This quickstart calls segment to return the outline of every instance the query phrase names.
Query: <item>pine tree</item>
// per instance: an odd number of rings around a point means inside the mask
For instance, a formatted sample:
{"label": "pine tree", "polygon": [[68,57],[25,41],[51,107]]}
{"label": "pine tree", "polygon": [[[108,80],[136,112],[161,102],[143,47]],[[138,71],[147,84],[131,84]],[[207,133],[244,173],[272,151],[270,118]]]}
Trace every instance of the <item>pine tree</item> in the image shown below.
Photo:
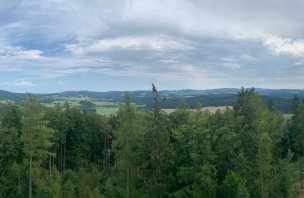
{"label": "pine tree", "polygon": [[22,116],[21,113],[20,108],[16,105],[10,102],[5,106],[3,113],[2,114],[2,126],[5,128],[14,128],[19,136],[21,135],[21,127],[22,129],[21,116]]}
{"label": "pine tree", "polygon": [[252,196],[267,197],[269,193],[270,177],[271,161],[273,158],[272,154],[273,152],[273,139],[282,131],[268,126],[274,126],[274,123],[267,120],[268,112],[269,112],[263,104],[259,96],[253,88],[249,90],[242,89],[238,96],[238,102],[235,108],[235,112],[238,124],[237,125],[238,137],[241,142],[241,147],[244,153],[245,160],[244,169],[238,171],[243,172],[241,176],[255,182],[247,186],[249,191]]}
{"label": "pine tree", "polygon": [[225,178],[223,185],[221,188],[221,197],[226,198],[249,198],[250,196],[246,188],[244,180],[236,173],[232,171],[228,171],[228,173]]}
{"label": "pine tree", "polygon": [[25,109],[24,116],[22,120],[22,134],[21,138],[23,145],[23,150],[25,155],[29,160],[29,188],[28,192],[29,194],[29,198],[33,197],[32,196],[32,180],[33,168],[40,167],[42,161],[48,157],[54,155],[49,150],[53,143],[50,141],[55,131],[47,127],[47,122],[43,118],[43,113],[40,105],[35,98],[30,95],[28,95],[25,105]]}
{"label": "pine tree", "polygon": [[272,185],[272,192],[273,192],[270,197],[277,198],[275,197],[279,197],[294,198],[299,197],[298,192],[295,186],[296,181],[293,173],[295,172],[294,167],[292,163],[292,154],[290,150],[289,150],[287,155],[285,159],[280,159],[274,166],[273,170],[274,174],[274,179]]}
{"label": "pine tree", "polygon": [[17,170],[19,168],[16,162],[19,153],[18,149],[20,144],[19,140],[18,135],[15,129],[0,128],[0,182],[0,197],[17,197],[20,192],[18,190],[18,177],[20,177]]}
{"label": "pine tree", "polygon": [[120,109],[118,113],[119,120],[118,123],[118,130],[114,133],[113,150],[115,154],[116,175],[112,178],[108,188],[108,194],[117,197],[139,197],[139,191],[135,185],[138,180],[137,172],[138,168],[137,161],[138,160],[136,154],[138,147],[138,143],[140,136],[140,126],[138,116],[136,112],[135,107],[131,104],[131,100],[128,94],[126,92],[125,97],[125,103]]}
{"label": "pine tree", "polygon": [[174,137],[176,142],[175,149],[178,154],[176,157],[176,164],[178,184],[178,188],[174,195],[177,197],[204,197],[209,198],[216,197],[216,190],[217,186],[216,181],[216,172],[214,164],[214,154],[211,150],[211,136],[210,132],[208,128],[208,123],[210,115],[209,113],[202,112],[198,112],[191,115],[189,119],[185,124],[180,126],[174,133]]}
{"label": "pine tree", "polygon": [[58,167],[59,171],[63,172],[65,169],[65,155],[66,141],[66,137],[69,126],[69,121],[66,116],[63,107],[57,104],[53,107],[48,108],[45,112],[44,118],[48,121],[47,126],[51,128],[55,131],[52,141],[54,143],[51,149],[52,151],[53,152],[57,154],[56,157],[56,162],[54,157],[50,156],[49,161],[49,170],[51,176],[52,168],[56,163],[57,168]]}
{"label": "pine tree", "polygon": [[170,141],[171,136],[169,127],[167,119],[161,110],[161,100],[156,88],[154,84],[152,84],[153,100],[153,110],[146,119],[148,119],[145,124],[145,132],[143,140],[141,143],[140,148],[139,154],[141,159],[140,162],[140,169],[141,169],[145,186],[145,190],[147,194],[152,194],[156,197],[166,197],[169,193],[170,189],[170,185],[172,185],[172,173],[174,160],[174,156],[175,156],[172,144]]}

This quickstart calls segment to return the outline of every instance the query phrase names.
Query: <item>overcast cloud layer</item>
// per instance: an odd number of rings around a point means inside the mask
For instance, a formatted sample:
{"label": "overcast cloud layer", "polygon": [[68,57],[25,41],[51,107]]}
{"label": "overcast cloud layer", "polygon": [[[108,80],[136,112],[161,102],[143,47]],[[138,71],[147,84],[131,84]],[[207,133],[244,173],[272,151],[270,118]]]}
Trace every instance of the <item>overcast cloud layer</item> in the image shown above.
{"label": "overcast cloud layer", "polygon": [[22,92],[54,92],[66,90],[93,90],[97,91],[150,89],[151,82],[155,82],[160,89],[206,89],[224,87],[236,87],[293,88],[304,88],[304,0],[257,0],[253,1],[233,0],[88,0],[0,0],[0,89]]}

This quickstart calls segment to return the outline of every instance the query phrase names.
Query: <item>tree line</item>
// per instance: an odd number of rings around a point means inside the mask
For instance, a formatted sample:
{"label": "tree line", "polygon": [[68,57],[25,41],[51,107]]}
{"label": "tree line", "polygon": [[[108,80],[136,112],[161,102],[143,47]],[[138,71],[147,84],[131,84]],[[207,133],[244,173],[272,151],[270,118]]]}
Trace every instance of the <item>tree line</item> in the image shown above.
{"label": "tree line", "polygon": [[299,196],[297,185],[304,186],[302,182],[304,151],[304,101],[296,96],[293,102],[293,117],[286,121],[270,100],[267,106],[262,102],[259,94],[253,89],[242,89],[238,94],[237,104],[231,109],[214,113],[202,111],[199,103],[196,111],[190,111],[183,98],[174,113],[166,114],[161,109],[163,100],[158,93],[156,87],[152,84],[153,104],[152,109],[143,109],[137,110],[127,93],[125,97],[125,104],[121,106],[118,114],[110,117],[101,116],[93,112],[86,112],[79,109],[70,107],[68,103],[47,108],[41,105],[38,100],[29,94],[26,101],[23,105],[8,104],[1,113],[0,140],[0,196],[5,198],[32,197],[47,198],[51,197],[58,198],[139,197],[179,197],[222,198],[279,197],[290,198]]}

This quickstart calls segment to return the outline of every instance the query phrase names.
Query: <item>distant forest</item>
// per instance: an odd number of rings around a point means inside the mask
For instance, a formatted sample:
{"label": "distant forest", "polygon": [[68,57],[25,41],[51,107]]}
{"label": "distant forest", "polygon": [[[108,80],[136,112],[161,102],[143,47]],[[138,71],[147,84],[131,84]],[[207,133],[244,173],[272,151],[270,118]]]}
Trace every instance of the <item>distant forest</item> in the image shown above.
{"label": "distant forest", "polygon": [[[200,90],[176,90],[160,91],[158,92],[162,99],[161,108],[169,109],[176,108],[179,104],[181,96],[183,97],[187,103],[188,107],[194,109],[199,105],[202,106],[235,106],[237,103],[238,93],[241,89],[231,88],[221,88],[223,89]],[[118,105],[124,103],[124,91],[95,92],[89,91],[69,91],[65,92],[48,94],[33,94],[34,97],[38,98],[40,103],[47,104],[56,103],[59,98],[63,101],[73,97],[87,97],[91,99],[96,99],[111,102]],[[284,89],[256,89],[256,92],[260,95],[261,99],[265,105],[271,100],[279,112],[289,114],[293,112],[292,106],[294,94],[304,98],[304,90]],[[131,91],[127,93],[132,98],[132,102],[136,104],[136,106],[152,108],[153,106],[153,94],[149,91]],[[0,90],[0,110],[4,108],[4,102],[8,100],[21,104],[26,100],[26,94],[22,93],[14,93]],[[91,101],[82,101],[80,108],[83,110],[96,112],[97,108]]]}
{"label": "distant forest", "polygon": [[[124,102],[117,114],[107,117],[70,106],[67,102],[50,107],[43,106],[35,95],[27,94],[24,100],[21,95],[13,95],[20,98],[19,102],[10,102],[1,109],[0,144],[0,197],[11,198],[33,197],[38,198],[84,198],[113,197],[140,198],[144,197],[159,198],[175,197],[180,198],[192,197],[205,198],[267,198],[292,198],[299,197],[303,186],[302,180],[304,165],[304,102],[300,96],[294,96],[290,103],[293,116],[289,119],[284,118],[275,104],[276,100],[267,100],[253,89],[242,89],[232,96],[222,94],[223,101],[235,100],[233,109],[211,113],[207,111],[201,111],[199,104],[186,97],[181,97],[173,102],[176,111],[169,114],[161,110],[168,100],[168,95],[159,92],[153,84],[148,108],[137,109],[134,104],[138,99],[127,93],[124,96]],[[188,106],[197,107],[197,111],[190,111]],[[93,105],[89,102],[81,102],[88,107]]]}

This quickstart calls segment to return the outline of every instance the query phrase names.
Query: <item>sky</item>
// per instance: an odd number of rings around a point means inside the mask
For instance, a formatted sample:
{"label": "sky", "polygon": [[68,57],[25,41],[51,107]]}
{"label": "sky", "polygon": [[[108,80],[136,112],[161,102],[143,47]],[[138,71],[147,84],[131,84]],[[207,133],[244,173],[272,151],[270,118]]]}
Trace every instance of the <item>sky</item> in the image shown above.
{"label": "sky", "polygon": [[304,0],[298,0],[109,0],[0,0],[0,89],[16,92],[46,93],[73,90],[107,91],[114,90],[149,90],[153,81],[159,90],[190,89],[208,89],[230,87],[291,88],[304,89]]}

